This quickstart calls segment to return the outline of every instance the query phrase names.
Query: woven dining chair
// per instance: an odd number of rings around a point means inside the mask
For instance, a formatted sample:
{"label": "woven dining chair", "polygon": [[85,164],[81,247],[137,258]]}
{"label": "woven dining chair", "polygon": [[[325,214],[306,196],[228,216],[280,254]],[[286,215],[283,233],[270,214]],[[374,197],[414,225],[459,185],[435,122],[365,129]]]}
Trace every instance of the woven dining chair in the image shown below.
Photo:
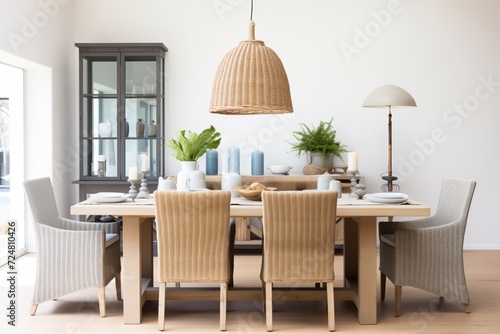
{"label": "woven dining chair", "polygon": [[312,192],[296,191],[264,191],[262,195],[263,207],[263,251],[261,275],[265,305],[267,330],[272,332],[273,320],[273,310],[272,306],[273,288],[273,283],[326,283],[326,288],[328,315],[328,327],[330,331],[335,331],[334,296],[333,286],[334,278],[335,232],[337,197],[337,191],[316,191]]}
{"label": "woven dining chair", "polygon": [[470,301],[465,276],[463,258],[463,245],[468,215],[476,184],[476,181],[451,178],[445,178],[442,183],[437,210],[433,216],[416,220],[406,221],[380,222],[379,227],[380,248],[381,300],[385,299],[386,278],[390,279],[395,285],[395,316],[400,316],[402,286],[409,286],[421,289],[436,294],[442,298],[446,298],[462,303],[465,312],[470,313],[469,305]]}
{"label": "woven dining chair", "polygon": [[158,321],[159,330],[165,330],[165,309],[166,287],[167,283],[185,283],[190,282],[219,283],[220,291],[220,330],[226,330],[226,312],[228,284],[232,276],[232,265],[229,256],[232,243],[230,239],[230,203],[231,193],[227,191],[199,191],[195,192],[173,191],[156,191],[154,196],[157,228],[159,298]]}
{"label": "woven dining chair", "polygon": [[35,287],[32,300],[31,315],[35,315],[39,303],[55,299],[73,292],[88,288],[95,287],[99,288],[99,306],[101,318],[106,316],[105,287],[115,278],[117,298],[121,300],[121,292],[120,273],[121,269],[120,258],[120,224],[115,222],[105,223],[84,222],[62,218],[59,215],[51,180],[47,177],[24,181],[23,185],[33,216],[37,250],[37,266]]}

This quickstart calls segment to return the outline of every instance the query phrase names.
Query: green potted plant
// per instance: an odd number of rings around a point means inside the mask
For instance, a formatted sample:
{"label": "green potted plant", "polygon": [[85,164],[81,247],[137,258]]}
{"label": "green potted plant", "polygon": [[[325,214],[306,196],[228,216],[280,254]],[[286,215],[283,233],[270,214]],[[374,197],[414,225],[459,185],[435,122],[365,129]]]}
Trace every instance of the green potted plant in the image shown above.
{"label": "green potted plant", "polygon": [[181,164],[181,170],[177,176],[177,190],[189,190],[187,183],[191,175],[197,168],[197,160],[206,153],[207,150],[212,149],[217,149],[221,141],[220,133],[211,125],[210,127],[204,130],[200,134],[187,130],[182,130],[176,139],[171,139],[168,145],[172,150],[175,157]]}
{"label": "green potted plant", "polygon": [[171,139],[168,146],[172,149],[174,155],[178,161],[197,161],[202,156],[203,156],[208,149],[216,149],[220,144],[221,140],[219,131],[218,133],[212,124],[210,127],[204,130],[199,134],[188,130],[182,130],[177,138],[178,139]]}
{"label": "green potted plant", "polygon": [[308,159],[308,164],[314,164],[328,170],[333,167],[333,155],[341,159],[342,159],[341,153],[347,152],[345,145],[343,145],[336,138],[336,131],[332,125],[333,117],[329,122],[322,121],[316,126],[309,126],[303,123],[299,123],[301,130],[293,131],[292,135],[298,141],[294,143],[290,143],[292,146],[291,150],[296,152],[298,156],[300,156],[305,153],[311,155]]}

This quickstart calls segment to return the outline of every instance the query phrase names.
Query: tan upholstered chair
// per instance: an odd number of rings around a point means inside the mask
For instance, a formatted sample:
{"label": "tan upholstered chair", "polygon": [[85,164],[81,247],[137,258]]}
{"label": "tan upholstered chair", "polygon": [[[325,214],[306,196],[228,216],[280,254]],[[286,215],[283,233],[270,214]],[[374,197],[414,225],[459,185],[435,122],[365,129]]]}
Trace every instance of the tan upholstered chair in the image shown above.
{"label": "tan upholstered chair", "polygon": [[272,331],[272,295],[273,283],[327,283],[328,328],[332,332],[335,328],[333,283],[334,281],[334,257],[337,192],[333,191],[272,191],[262,193],[263,207],[263,255],[261,275],[264,293],[267,331]]}
{"label": "tan upholstered chair", "polygon": [[469,306],[469,297],[464,270],[463,257],[463,244],[468,214],[476,184],[475,181],[447,178],[443,181],[436,213],[433,216],[411,221],[381,222],[379,226],[380,244],[381,298],[385,298],[386,276],[395,284],[395,316],[400,316],[400,309],[402,286],[412,286],[458,302],[462,303],[466,313],[470,313]]}
{"label": "tan upholstered chair", "polygon": [[167,282],[175,283],[188,282],[220,283],[220,329],[225,330],[226,322],[227,287],[231,276],[231,264],[229,258],[230,236],[230,199],[231,195],[229,191],[201,191],[197,192],[171,191],[156,191],[154,196],[156,215],[158,256],[159,306],[158,324],[161,331],[165,329],[165,299]]}
{"label": "tan upholstered chair", "polygon": [[119,239],[120,223],[97,223],[83,222],[60,218],[50,178],[46,177],[25,181],[24,185],[28,201],[33,215],[37,249],[37,267],[35,287],[32,302],[31,315],[35,314],[39,304],[85,288],[99,287],[99,302],[100,314],[103,318],[106,314],[105,297],[105,287],[114,277],[118,299],[121,299],[120,278],[120,244]]}

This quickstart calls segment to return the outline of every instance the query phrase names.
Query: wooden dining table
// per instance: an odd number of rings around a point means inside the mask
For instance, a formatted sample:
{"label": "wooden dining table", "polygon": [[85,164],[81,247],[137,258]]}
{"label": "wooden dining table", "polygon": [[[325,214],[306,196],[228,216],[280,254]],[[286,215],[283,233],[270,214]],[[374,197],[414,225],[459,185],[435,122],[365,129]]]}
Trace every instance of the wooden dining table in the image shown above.
{"label": "wooden dining table", "polygon": [[[430,208],[417,202],[410,200],[402,204],[391,204],[377,203],[364,199],[349,198],[345,193],[337,202],[337,218],[344,218],[344,268],[345,282],[344,287],[335,289],[335,300],[352,300],[358,308],[358,320],[360,324],[377,324],[377,222],[379,218],[391,219],[398,216],[430,216]],[[142,319],[142,307],[146,300],[158,300],[158,289],[153,286],[153,220],[155,216],[154,199],[145,199],[127,200],[121,203],[95,203],[87,200],[71,206],[70,213],[74,215],[104,215],[121,216],[123,220],[123,251],[121,281],[123,304],[123,318],[125,324],[140,324]],[[244,198],[233,199],[230,210],[231,217],[262,217],[263,213],[261,202],[245,202]],[[219,300],[218,289],[194,289],[189,293],[174,289],[166,295],[168,299]],[[236,286],[228,291],[228,300],[260,300],[262,297],[260,288]],[[280,298],[303,299],[299,288],[281,292]],[[327,299],[324,290],[312,288],[306,292],[307,298]]]}

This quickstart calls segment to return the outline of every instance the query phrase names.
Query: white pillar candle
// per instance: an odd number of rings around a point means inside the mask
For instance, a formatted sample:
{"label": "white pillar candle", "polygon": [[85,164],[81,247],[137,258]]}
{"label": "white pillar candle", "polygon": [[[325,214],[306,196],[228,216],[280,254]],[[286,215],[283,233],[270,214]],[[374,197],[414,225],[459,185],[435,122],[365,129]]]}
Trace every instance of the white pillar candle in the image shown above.
{"label": "white pillar candle", "polygon": [[149,171],[149,167],[148,158],[147,154],[141,154],[141,171]]}
{"label": "white pillar candle", "polygon": [[353,171],[358,170],[358,153],[356,152],[349,152],[348,155],[348,170],[352,170]]}
{"label": "white pillar candle", "polygon": [[129,170],[129,180],[137,180],[137,173],[138,175],[137,167],[133,166],[135,167],[130,167]]}

